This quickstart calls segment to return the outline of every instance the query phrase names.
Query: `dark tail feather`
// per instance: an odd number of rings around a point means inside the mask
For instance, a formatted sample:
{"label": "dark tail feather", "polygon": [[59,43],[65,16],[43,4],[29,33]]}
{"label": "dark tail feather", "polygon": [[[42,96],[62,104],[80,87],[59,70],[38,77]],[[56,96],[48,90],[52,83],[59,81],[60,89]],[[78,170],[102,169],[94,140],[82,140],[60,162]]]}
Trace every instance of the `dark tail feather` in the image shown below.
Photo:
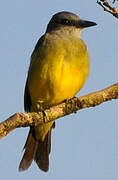
{"label": "dark tail feather", "polygon": [[19,166],[19,171],[23,171],[28,169],[31,164],[33,160],[35,160],[37,164],[40,169],[46,172],[47,170],[48,172],[49,166],[49,155],[51,148],[51,130],[48,132],[43,142],[39,140],[39,141],[36,140],[35,135],[34,128],[31,127],[29,133],[26,143],[24,147],[25,151]]}
{"label": "dark tail feather", "polygon": [[47,134],[43,142],[39,140],[38,143],[38,144],[35,156],[35,160],[39,168],[44,171],[47,172],[49,168],[49,155],[51,148],[51,129]]}
{"label": "dark tail feather", "polygon": [[28,169],[32,162],[35,156],[36,151],[38,144],[38,140],[37,142],[34,136],[34,128],[30,128],[29,134],[25,145],[24,147],[25,151],[22,159],[19,166],[19,171],[23,171]]}

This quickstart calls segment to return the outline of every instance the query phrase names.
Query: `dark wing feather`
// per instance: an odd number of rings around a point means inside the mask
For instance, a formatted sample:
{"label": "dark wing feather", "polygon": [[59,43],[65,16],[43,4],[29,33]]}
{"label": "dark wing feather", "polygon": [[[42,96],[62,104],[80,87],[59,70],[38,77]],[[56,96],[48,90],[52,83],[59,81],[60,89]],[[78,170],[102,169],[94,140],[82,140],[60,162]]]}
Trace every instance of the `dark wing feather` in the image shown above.
{"label": "dark wing feather", "polygon": [[[31,98],[28,86],[28,77],[27,79],[25,88],[24,99],[24,108],[26,112],[31,112],[31,104],[32,106]],[[40,51],[40,48],[42,44],[43,43],[45,38],[44,37],[46,36],[43,35],[38,41],[32,54],[31,59],[32,61],[33,58],[37,58],[38,55]],[[29,69],[30,71],[30,66]]]}
{"label": "dark wing feather", "polygon": [[30,95],[28,85],[28,79],[27,79],[25,88],[24,97],[24,108],[26,112],[30,112],[31,110],[31,106],[32,104]]}

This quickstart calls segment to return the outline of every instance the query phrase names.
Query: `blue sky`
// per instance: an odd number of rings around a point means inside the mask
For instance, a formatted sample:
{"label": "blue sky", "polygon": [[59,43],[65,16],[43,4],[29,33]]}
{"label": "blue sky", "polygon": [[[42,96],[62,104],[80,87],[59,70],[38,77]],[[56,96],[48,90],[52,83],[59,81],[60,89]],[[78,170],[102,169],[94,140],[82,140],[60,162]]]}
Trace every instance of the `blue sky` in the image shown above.
{"label": "blue sky", "polygon": [[[83,95],[98,90],[102,89],[116,82],[118,78],[118,57],[117,48],[118,20],[109,14],[104,12],[103,9],[96,4],[96,0],[86,0],[81,1],[75,0],[71,1],[55,0],[48,1],[30,0],[32,1],[26,0],[14,1],[6,0],[0,2],[0,74],[0,81],[1,85],[0,92],[0,121],[3,121],[11,115],[17,112],[23,112],[23,100],[24,88],[29,64],[30,56],[38,39],[45,32],[46,26],[53,14],[64,10],[76,13],[82,18],[88,20],[94,21],[99,25],[85,30],[83,31],[82,38],[87,44],[91,60],[91,67],[89,77],[83,89],[79,93],[78,95]],[[18,166],[22,156],[22,151],[28,132],[28,128],[20,128],[15,130],[0,141],[0,180],[8,180],[12,179],[23,180],[27,179],[30,180],[34,179],[49,180],[58,180],[62,179],[67,180],[118,180],[118,124],[117,113],[118,101],[114,99],[113,101],[105,103],[97,107],[87,109],[79,111],[77,114],[70,115],[61,119],[56,122],[56,127],[53,131],[52,136],[52,149],[50,157],[50,169],[48,173],[44,173],[38,169],[35,163],[33,163],[29,170],[21,173],[18,172]]]}

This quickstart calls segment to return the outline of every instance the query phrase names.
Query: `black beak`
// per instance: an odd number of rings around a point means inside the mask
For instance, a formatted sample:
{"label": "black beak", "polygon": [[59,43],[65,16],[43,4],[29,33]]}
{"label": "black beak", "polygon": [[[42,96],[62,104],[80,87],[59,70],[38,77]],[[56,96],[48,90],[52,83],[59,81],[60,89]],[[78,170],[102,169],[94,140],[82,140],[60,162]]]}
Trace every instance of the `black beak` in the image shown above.
{"label": "black beak", "polygon": [[78,23],[78,28],[85,28],[97,25],[95,22],[88,21],[82,20],[80,19]]}

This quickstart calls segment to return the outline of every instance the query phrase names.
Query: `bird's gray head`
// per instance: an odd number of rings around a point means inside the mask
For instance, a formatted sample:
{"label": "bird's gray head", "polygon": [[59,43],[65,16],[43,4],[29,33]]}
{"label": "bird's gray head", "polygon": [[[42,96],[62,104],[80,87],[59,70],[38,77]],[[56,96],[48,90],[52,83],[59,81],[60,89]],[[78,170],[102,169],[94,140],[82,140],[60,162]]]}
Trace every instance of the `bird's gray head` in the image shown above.
{"label": "bird's gray head", "polygon": [[54,31],[59,29],[62,28],[60,29],[64,28],[65,30],[68,29],[66,30],[70,29],[72,30],[73,29],[77,29],[81,31],[84,27],[85,28],[96,25],[96,23],[90,21],[86,21],[81,19],[75,14],[70,12],[69,12],[64,11],[57,13],[54,15],[53,16],[50,21],[47,27],[47,31],[46,32]]}

